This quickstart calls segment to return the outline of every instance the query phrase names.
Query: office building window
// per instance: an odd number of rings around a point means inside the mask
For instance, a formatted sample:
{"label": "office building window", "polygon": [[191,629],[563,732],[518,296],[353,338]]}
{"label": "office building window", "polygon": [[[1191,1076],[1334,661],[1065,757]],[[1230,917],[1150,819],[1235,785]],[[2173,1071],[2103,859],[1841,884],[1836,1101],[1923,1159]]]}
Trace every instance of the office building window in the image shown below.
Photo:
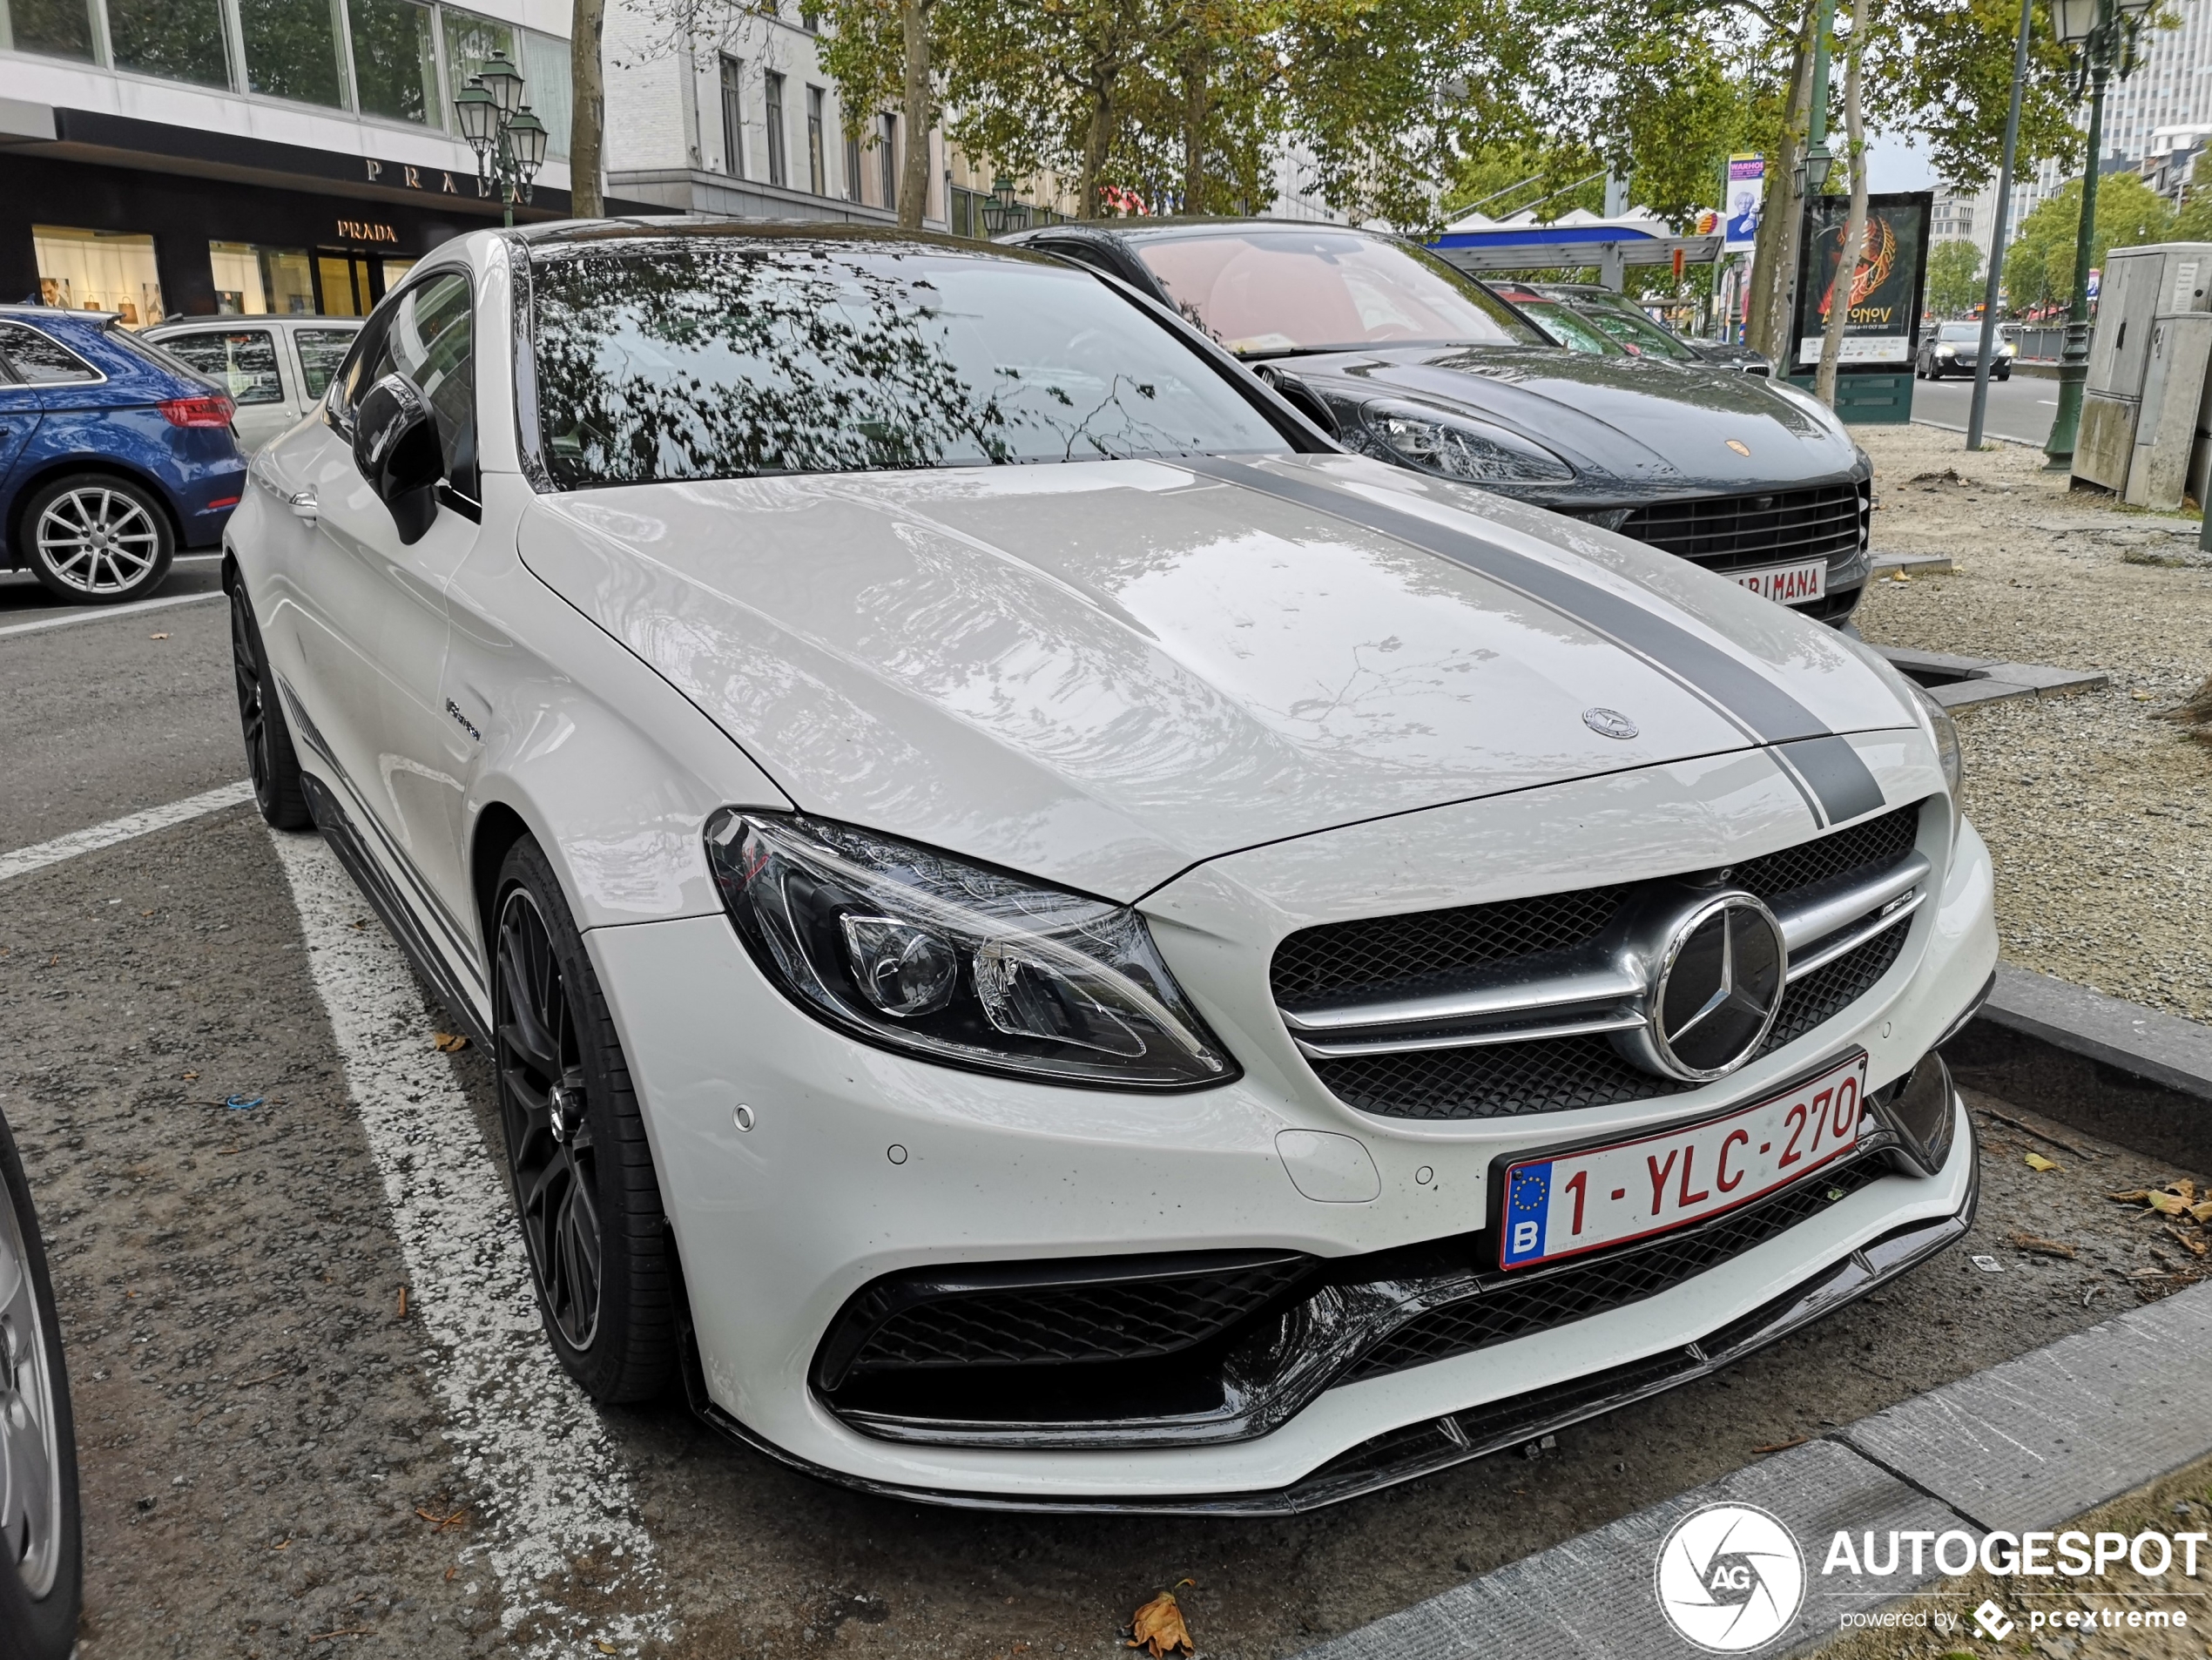
{"label": "office building window", "polygon": [[33,239],[42,303],[63,308],[117,312],[125,326],[136,328],[160,322],[165,314],[156,269],[153,238],[149,234],[115,233],[34,224]]}
{"label": "office building window", "polygon": [[329,107],[342,107],[346,102],[334,10],[328,0],[239,0],[239,15],[249,91]]}
{"label": "office building window", "polygon": [[549,131],[548,154],[565,160],[570,153],[572,123],[572,76],[569,41],[527,30],[523,32],[521,67],[524,72],[529,105]]}
{"label": "office building window", "polygon": [[786,119],[784,100],[785,76],[770,71],[765,76],[768,180],[773,186],[783,186],[788,184],[786,150]]}
{"label": "office building window", "polygon": [[826,169],[825,95],[823,88],[809,86],[807,90],[807,132],[808,188],[816,196],[826,196]]}
{"label": "office building window", "polygon": [[898,206],[898,161],[897,157],[898,118],[894,114],[886,113],[880,117],[880,178],[883,207],[895,211]]}
{"label": "office building window", "polygon": [[113,63],[117,69],[216,87],[229,86],[225,26],[219,0],[111,0],[107,9]]}
{"label": "office building window", "polygon": [[85,0],[9,0],[10,44],[17,51],[90,61],[95,57],[90,9]]}
{"label": "office building window", "polygon": [[360,110],[365,114],[435,126],[443,125],[437,87],[436,51],[433,16],[429,7],[406,0],[348,0],[347,10]]}
{"label": "office building window", "polygon": [[860,138],[856,133],[848,132],[845,138],[846,179],[845,184],[846,199],[855,204],[863,200],[861,148]]}
{"label": "office building window", "polygon": [[734,178],[745,178],[741,61],[726,54],[720,58],[719,84],[725,172]]}
{"label": "office building window", "polygon": [[448,83],[447,91],[448,104],[496,51],[520,69],[516,44],[516,31],[510,24],[447,8],[442,9]]}
{"label": "office building window", "polygon": [[247,315],[311,314],[315,308],[308,254],[305,249],[266,246],[216,241],[209,245],[219,314]]}

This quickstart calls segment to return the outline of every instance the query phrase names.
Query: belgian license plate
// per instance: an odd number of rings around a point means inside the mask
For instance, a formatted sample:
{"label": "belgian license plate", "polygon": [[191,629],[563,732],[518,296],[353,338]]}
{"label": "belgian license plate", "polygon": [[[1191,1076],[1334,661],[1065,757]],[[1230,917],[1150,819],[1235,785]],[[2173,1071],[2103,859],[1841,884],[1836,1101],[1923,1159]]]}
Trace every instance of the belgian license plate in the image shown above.
{"label": "belgian license plate", "polygon": [[1796,604],[1825,597],[1827,563],[1824,558],[1781,565],[1728,572],[1733,580],[1763,597],[1785,604]]}
{"label": "belgian license plate", "polygon": [[1516,1270],[1651,1236],[1722,1213],[1803,1178],[1855,1147],[1858,1137],[1866,1056],[1858,1052],[1784,1092],[1724,1117],[1669,1131],[1511,1164],[1504,1174],[1500,1267]]}

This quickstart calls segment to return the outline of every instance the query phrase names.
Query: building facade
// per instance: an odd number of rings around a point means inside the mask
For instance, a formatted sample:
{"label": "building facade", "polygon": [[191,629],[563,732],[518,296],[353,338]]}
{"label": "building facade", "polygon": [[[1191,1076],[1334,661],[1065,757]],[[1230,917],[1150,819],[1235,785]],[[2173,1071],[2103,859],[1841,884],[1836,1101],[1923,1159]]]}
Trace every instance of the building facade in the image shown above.
{"label": "building facade", "polygon": [[496,51],[524,73],[526,95],[552,137],[526,218],[556,217],[567,211],[570,75],[567,0],[473,0],[467,7],[410,0],[0,0],[0,141],[10,187],[0,199],[0,298],[116,311],[132,327],[180,314],[285,313],[361,315],[416,259],[452,235],[498,219],[502,206],[452,125],[452,95]]}

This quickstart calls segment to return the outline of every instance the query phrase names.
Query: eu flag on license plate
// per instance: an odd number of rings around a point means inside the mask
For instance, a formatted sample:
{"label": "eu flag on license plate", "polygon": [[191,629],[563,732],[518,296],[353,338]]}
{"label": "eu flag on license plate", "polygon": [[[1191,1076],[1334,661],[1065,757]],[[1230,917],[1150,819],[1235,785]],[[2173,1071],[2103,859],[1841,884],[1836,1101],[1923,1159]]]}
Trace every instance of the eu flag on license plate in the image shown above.
{"label": "eu flag on license plate", "polygon": [[1546,1225],[1551,1189],[1552,1163],[1548,1162],[1515,1167],[1510,1173],[1504,1218],[1501,1266],[1512,1266],[1541,1257],[1545,1252]]}

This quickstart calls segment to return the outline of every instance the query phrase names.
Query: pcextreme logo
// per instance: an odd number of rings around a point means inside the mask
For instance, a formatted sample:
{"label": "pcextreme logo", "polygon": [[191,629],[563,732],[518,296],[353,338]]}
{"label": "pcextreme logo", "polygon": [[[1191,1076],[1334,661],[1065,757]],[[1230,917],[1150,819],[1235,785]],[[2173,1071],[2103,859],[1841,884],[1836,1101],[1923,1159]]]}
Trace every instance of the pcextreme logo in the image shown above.
{"label": "pcextreme logo", "polygon": [[1790,1627],[1803,1602],[1806,1577],[1804,1560],[1794,1536],[1777,1517],[1757,1507],[1721,1501],[1703,1507],[1677,1522],[1661,1545],[1655,1572],[1655,1592],[1662,1614],[1680,1636],[1709,1653],[1737,1654],[1751,1652],[1772,1642]]}

